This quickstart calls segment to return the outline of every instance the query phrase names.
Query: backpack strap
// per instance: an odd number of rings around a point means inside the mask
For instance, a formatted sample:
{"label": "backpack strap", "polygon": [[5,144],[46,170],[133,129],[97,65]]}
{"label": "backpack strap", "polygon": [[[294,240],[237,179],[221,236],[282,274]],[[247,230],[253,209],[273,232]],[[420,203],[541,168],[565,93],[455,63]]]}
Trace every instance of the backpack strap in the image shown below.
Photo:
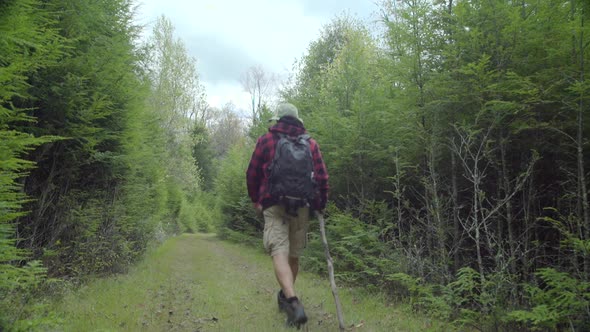
{"label": "backpack strap", "polygon": [[304,139],[302,140],[307,140],[311,139],[311,136],[307,133],[301,134],[296,136],[292,136],[282,132],[276,132],[277,135],[279,139],[284,138],[295,138],[298,140]]}
{"label": "backpack strap", "polygon": [[302,134],[298,136],[297,137],[298,142],[300,140],[304,140],[309,141],[311,137],[310,136],[309,134],[305,133],[306,134]]}

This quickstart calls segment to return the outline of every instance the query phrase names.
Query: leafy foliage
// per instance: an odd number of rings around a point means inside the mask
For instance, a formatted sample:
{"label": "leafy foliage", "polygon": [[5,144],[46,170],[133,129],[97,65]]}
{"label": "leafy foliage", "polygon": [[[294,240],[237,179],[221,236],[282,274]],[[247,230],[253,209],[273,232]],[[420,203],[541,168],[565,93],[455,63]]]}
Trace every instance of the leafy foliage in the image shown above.
{"label": "leafy foliage", "polygon": [[449,319],[451,312],[451,308],[449,303],[445,302],[444,298],[440,296],[437,286],[425,284],[423,282],[420,278],[416,278],[404,273],[396,273],[387,276],[387,279],[393,282],[398,286],[404,287],[408,291],[409,303],[413,309],[422,312],[428,312],[431,316],[443,319]]}
{"label": "leafy foliage", "polygon": [[[52,1],[18,0],[0,4],[0,160],[0,328],[32,329],[44,319],[43,310],[27,304],[42,289],[48,275],[82,279],[91,274],[105,274],[123,271],[142,254],[152,241],[182,230],[209,231],[216,216],[207,205],[211,199],[198,195],[199,179],[195,160],[191,154],[190,115],[177,113],[178,109],[151,108],[149,101],[160,100],[170,91],[156,88],[171,81],[155,80],[150,70],[166,73],[182,71],[191,75],[174,95],[183,92],[192,103],[201,103],[204,97],[193,61],[179,42],[171,49],[172,59],[183,59],[182,68],[174,68],[175,62],[146,67],[153,52],[139,43],[140,27],[135,25],[133,3],[127,0],[89,1]],[[171,124],[186,131],[173,131]]]}
{"label": "leafy foliage", "polygon": [[[587,249],[590,209],[587,203],[587,157],[585,141],[588,132],[586,80],[588,72],[588,7],[585,1],[522,1],[516,2],[454,1],[385,1],[380,4],[381,21],[372,35],[363,23],[349,17],[337,17],[325,27],[296,66],[292,81],[282,95],[299,107],[307,127],[320,142],[330,175],[331,200],[360,225],[335,212],[332,228],[337,269],[344,280],[384,285],[375,256],[400,264],[386,275],[399,278],[388,282],[402,283],[399,273],[405,273],[416,302],[429,312],[478,329],[522,327],[525,321],[503,320],[507,311],[527,301],[521,289],[542,269],[559,267],[579,282],[586,282],[590,267]],[[547,225],[559,212],[567,216],[563,232]],[[570,321],[572,329],[585,329],[587,317]],[[310,255],[312,268],[322,263],[321,256]],[[385,209],[373,210],[374,202],[385,202]],[[420,280],[411,286],[408,280]],[[545,206],[559,206],[548,211]]]}
{"label": "leafy foliage", "polygon": [[0,329],[18,321],[22,305],[27,302],[45,276],[46,269],[42,267],[38,261],[22,262],[30,258],[31,252],[23,248],[17,248],[15,234],[16,225],[15,220],[25,214],[20,208],[28,201],[22,190],[22,179],[34,166],[33,162],[23,157],[37,146],[57,139],[49,136],[38,137],[23,130],[18,124],[34,123],[34,118],[27,115],[27,109],[18,106],[17,101],[30,98],[28,77],[45,68],[54,65],[62,54],[61,41],[55,30],[51,28],[53,22],[50,16],[38,9],[41,5],[36,1],[9,2],[0,6],[0,42],[3,46],[0,50],[0,143],[0,209]]}
{"label": "leafy foliage", "polygon": [[537,271],[536,274],[539,278],[539,285],[526,287],[531,300],[531,306],[530,310],[515,310],[508,315],[508,319],[529,324],[534,328],[565,329],[572,326],[577,326],[583,329],[588,328],[590,301],[590,283],[579,280],[571,277],[568,273],[560,272],[552,268],[545,268]]}
{"label": "leafy foliage", "polygon": [[[294,68],[293,79],[282,92],[282,98],[297,105],[311,135],[319,141],[330,174],[331,202],[327,227],[339,279],[409,298],[413,308],[475,328],[587,329],[590,222],[587,173],[588,97],[588,5],[586,1],[441,1],[405,0],[380,2],[380,19],[375,30],[351,16],[339,16],[326,25]],[[147,43],[139,45],[140,28],[134,24],[132,3],[126,0],[74,1],[19,0],[0,3],[0,266],[0,326],[26,326],[27,313],[16,312],[45,278],[44,263],[50,276],[78,277],[122,271],[140,256],[151,241],[182,232],[211,231],[215,226],[222,237],[259,242],[263,224],[256,216],[246,195],[244,175],[252,144],[248,141],[266,131],[270,110],[260,101],[248,130],[230,103],[220,110],[207,107],[195,62],[165,16],[159,19]],[[324,273],[323,252],[314,227],[304,262],[309,270]]]}
{"label": "leafy foliage", "polygon": [[[334,270],[338,271],[337,276],[341,281],[350,284],[363,284],[368,287],[372,285],[379,287],[385,286],[384,276],[404,270],[405,267],[396,252],[379,240],[379,227],[375,225],[368,225],[348,213],[341,212],[334,206],[330,206],[327,213],[326,222],[326,231],[331,252],[334,262]],[[325,274],[327,273],[323,246],[319,237],[319,229],[317,223],[312,223],[308,248],[304,254],[305,259],[303,263],[305,267],[311,270]]]}
{"label": "leafy foliage", "polygon": [[226,157],[220,162],[218,173],[215,184],[215,193],[216,191],[219,206],[223,215],[223,219],[219,226],[218,233],[223,238],[227,238],[238,235],[240,233],[247,236],[261,237],[263,226],[262,221],[257,218],[251,202],[247,195],[247,191],[245,179],[245,173],[251,154],[251,152],[247,145],[234,145],[228,153]]}

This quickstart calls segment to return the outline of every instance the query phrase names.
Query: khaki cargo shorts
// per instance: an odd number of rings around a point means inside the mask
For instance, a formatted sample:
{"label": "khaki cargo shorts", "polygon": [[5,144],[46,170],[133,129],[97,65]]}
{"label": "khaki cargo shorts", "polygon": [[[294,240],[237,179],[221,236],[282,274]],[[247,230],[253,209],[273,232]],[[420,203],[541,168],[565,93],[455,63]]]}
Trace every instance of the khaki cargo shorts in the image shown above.
{"label": "khaki cargo shorts", "polygon": [[305,207],[298,210],[298,216],[294,217],[287,214],[283,206],[279,205],[274,205],[264,210],[263,214],[265,223],[264,229],[263,242],[265,250],[271,257],[282,253],[287,254],[292,257],[300,257],[307,243],[306,236],[309,225],[309,208]]}

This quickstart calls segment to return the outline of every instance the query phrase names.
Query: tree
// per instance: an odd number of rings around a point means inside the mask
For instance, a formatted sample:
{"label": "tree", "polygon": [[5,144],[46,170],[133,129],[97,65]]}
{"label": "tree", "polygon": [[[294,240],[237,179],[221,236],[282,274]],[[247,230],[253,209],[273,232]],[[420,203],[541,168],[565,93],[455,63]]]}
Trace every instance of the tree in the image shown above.
{"label": "tree", "polygon": [[271,118],[276,114],[265,104],[263,104],[259,112],[259,119],[255,125],[250,125],[248,131],[248,135],[251,139],[256,140],[260,136],[264,134],[268,131],[270,125],[272,125]]}
{"label": "tree", "polygon": [[33,99],[29,77],[34,74],[56,64],[63,55],[62,39],[53,27],[54,21],[48,13],[41,10],[42,6],[38,1],[17,1],[0,3],[0,42],[3,46],[0,51],[0,128],[0,330],[17,322],[21,306],[29,299],[29,293],[42,279],[46,271],[36,262],[25,264],[31,257],[31,252],[25,248],[17,248],[17,243],[19,235],[16,231],[18,218],[27,214],[22,208],[30,198],[23,193],[23,179],[35,165],[25,157],[33,148],[56,139],[51,137],[38,137],[27,132],[23,127],[35,123],[35,118],[30,116],[24,102],[30,103]]}
{"label": "tree", "polygon": [[268,104],[269,100],[272,96],[278,80],[277,75],[272,73],[268,73],[259,65],[250,67],[241,77],[240,81],[245,92],[249,93],[251,100],[252,122],[252,126],[257,126],[264,112],[263,109],[264,105]]}
{"label": "tree", "polygon": [[214,163],[215,153],[211,145],[211,136],[209,128],[202,124],[196,124],[193,129],[192,134],[193,147],[192,150],[192,155],[197,165],[203,185],[203,188],[207,190],[211,190],[215,176],[215,165]]}
{"label": "tree", "polygon": [[238,115],[234,104],[228,101],[217,113],[214,121],[211,126],[211,143],[212,147],[215,152],[215,156],[220,159],[226,156],[229,150],[234,146],[245,139],[246,132],[244,122]]}
{"label": "tree", "polygon": [[282,98],[295,102],[300,112],[304,114],[316,111],[322,104],[318,98],[323,87],[324,82],[322,81],[323,73],[334,60],[340,51],[347,44],[347,33],[351,30],[355,30],[364,29],[360,21],[347,15],[343,15],[335,18],[320,31],[320,37],[316,40],[310,43],[308,53],[294,65],[296,71],[288,85],[282,92]]}
{"label": "tree", "polygon": [[[111,0],[99,3],[88,1],[54,1],[42,10],[55,19],[50,27],[60,34],[64,52],[58,62],[28,76],[31,100],[19,100],[18,105],[31,109],[30,113],[37,121],[21,128],[31,134],[60,136],[65,139],[46,144],[27,156],[38,164],[25,181],[25,192],[36,199],[26,204],[31,213],[19,219],[20,246],[34,249],[37,254],[42,252],[41,248],[51,248],[60,252],[59,259],[69,260],[73,257],[84,261],[75,271],[93,271],[114,269],[134,254],[118,252],[120,260],[106,259],[113,251],[126,249],[112,245],[125,237],[114,216],[117,197],[126,169],[122,160],[125,153],[123,137],[129,128],[128,120],[140,92],[142,84],[137,81],[133,40],[140,29],[132,24],[131,5],[125,1]],[[50,272],[54,274],[72,273],[71,265],[55,263]],[[109,211],[104,218],[79,218],[81,210],[87,212],[86,216],[102,211]],[[101,232],[108,235],[109,246],[100,236]],[[104,251],[99,254],[95,251],[90,254],[90,248]],[[110,17],[108,22],[101,18]],[[92,255],[92,262],[87,260]]]}
{"label": "tree", "polygon": [[407,1],[388,1],[384,3],[383,20],[387,28],[386,39],[388,47],[387,51],[393,63],[392,70],[392,78],[399,87],[396,103],[402,108],[410,109],[415,121],[421,125],[417,129],[415,140],[419,141],[423,147],[420,169],[423,175],[420,181],[424,191],[419,196],[425,207],[425,215],[418,220],[424,220],[426,229],[425,236],[426,245],[439,270],[435,274],[444,280],[448,280],[450,263],[448,231],[450,227],[445,221],[446,206],[449,202],[445,198],[442,190],[446,185],[440,164],[445,141],[443,137],[448,125],[445,116],[445,109],[436,103],[432,103],[433,79],[441,65],[440,45],[444,36],[439,33],[441,29],[436,25],[440,17],[429,1],[409,0]]}
{"label": "tree", "polygon": [[194,145],[191,135],[196,124],[202,124],[206,121],[208,109],[205,100],[204,90],[199,80],[199,76],[196,67],[196,60],[188,55],[187,49],[182,41],[174,36],[174,28],[170,20],[165,17],[159,17],[153,30],[153,36],[148,43],[149,47],[152,51],[148,67],[153,88],[150,101],[151,106],[160,116],[159,122],[167,133],[168,157],[170,159],[168,173],[176,179],[177,183],[187,190],[195,190],[198,186],[196,163],[191,152]]}
{"label": "tree", "polygon": [[152,51],[151,62],[149,66],[154,90],[152,103],[153,108],[162,112],[163,123],[172,134],[178,136],[178,131],[186,132],[190,131],[192,122],[202,120],[205,115],[206,107],[204,90],[199,81],[199,77],[196,67],[196,60],[189,55],[183,41],[174,37],[174,27],[167,17],[159,17],[153,30],[153,36],[149,42]]}

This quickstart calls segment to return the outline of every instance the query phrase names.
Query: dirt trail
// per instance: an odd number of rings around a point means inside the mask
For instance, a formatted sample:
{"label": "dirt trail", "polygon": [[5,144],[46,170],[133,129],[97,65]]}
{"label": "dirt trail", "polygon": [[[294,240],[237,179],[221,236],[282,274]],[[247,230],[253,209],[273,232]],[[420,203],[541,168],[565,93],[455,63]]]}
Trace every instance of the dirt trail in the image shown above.
{"label": "dirt trail", "polygon": [[[68,331],[296,331],[285,327],[286,316],[278,311],[276,299],[278,288],[272,269],[271,261],[261,250],[221,241],[211,235],[184,235],[170,239],[126,275],[96,280],[64,297],[62,301],[55,305],[55,312],[64,322],[59,330]],[[406,331],[449,330],[434,326],[430,320],[408,315],[396,307],[387,305],[373,295],[369,295],[361,289],[348,289],[340,289],[345,319],[350,331]],[[333,299],[327,279],[303,272],[299,275],[296,285],[297,292],[305,306],[309,320],[303,331],[338,331]]]}
{"label": "dirt trail", "polygon": [[[278,288],[269,259],[262,257],[252,250],[222,242],[213,237],[204,235],[186,235],[179,238],[175,247],[158,260],[169,263],[171,267],[168,283],[161,286],[168,291],[156,293],[162,308],[173,312],[170,316],[166,328],[172,330],[190,330],[249,331],[275,331],[284,329],[285,315],[278,312],[276,302],[276,293]],[[310,282],[318,287],[319,280],[309,280],[309,276],[303,275],[297,284],[306,284],[300,291],[310,319],[308,326],[323,327],[319,330],[331,330],[328,325],[338,326],[333,316],[322,309],[326,300],[320,302],[306,301],[306,293],[310,291],[307,286]]]}

